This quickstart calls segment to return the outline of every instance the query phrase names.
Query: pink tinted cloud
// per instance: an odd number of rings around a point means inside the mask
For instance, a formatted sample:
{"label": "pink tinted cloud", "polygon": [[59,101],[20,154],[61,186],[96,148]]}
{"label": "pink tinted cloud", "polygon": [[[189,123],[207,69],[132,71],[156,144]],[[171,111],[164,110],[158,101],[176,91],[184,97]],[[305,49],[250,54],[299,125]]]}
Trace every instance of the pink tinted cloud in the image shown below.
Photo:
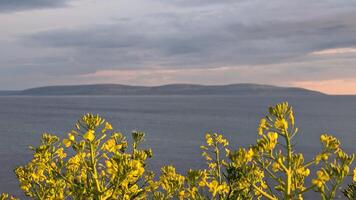
{"label": "pink tinted cloud", "polygon": [[153,68],[147,69],[125,70],[101,70],[94,73],[82,75],[79,77],[82,79],[88,79],[99,80],[100,82],[128,84],[133,85],[137,84],[146,85],[158,85],[174,83],[185,83],[208,84],[216,84],[218,79],[219,84],[224,84],[240,82],[242,79],[237,79],[238,75],[236,74],[248,74],[252,73],[251,68],[249,67],[218,67],[216,68],[202,69],[198,69],[194,68],[188,69],[183,68],[181,69],[171,69]]}
{"label": "pink tinted cloud", "polygon": [[346,79],[348,80],[336,79],[338,80],[333,80],[313,81],[308,81],[296,82],[292,85],[299,87],[307,88],[308,89],[315,90],[323,92],[327,94],[335,94],[339,95],[346,94],[356,94],[356,79]]}
{"label": "pink tinted cloud", "polygon": [[[303,80],[299,81],[293,80],[288,80],[282,77],[277,79],[275,78],[280,76],[278,71],[284,67],[271,67],[269,70],[261,72],[261,67],[243,66],[236,67],[232,66],[224,66],[226,67],[221,67],[206,69],[166,69],[158,68],[127,70],[105,70],[97,71],[93,73],[79,76],[82,82],[92,82],[91,79],[96,83],[115,83],[133,85],[157,85],[177,83],[210,84],[214,85],[217,84],[245,83],[252,83],[267,84],[283,86],[294,86],[323,92],[329,94],[356,94],[356,79],[334,79],[330,80],[326,79],[318,80]],[[262,82],[252,82],[250,81],[260,77]],[[266,79],[265,77],[270,77],[270,79]]]}
{"label": "pink tinted cloud", "polygon": [[327,56],[332,55],[341,54],[345,54],[356,53],[356,48],[335,48],[333,49],[326,49],[319,51],[312,52],[311,55]]}

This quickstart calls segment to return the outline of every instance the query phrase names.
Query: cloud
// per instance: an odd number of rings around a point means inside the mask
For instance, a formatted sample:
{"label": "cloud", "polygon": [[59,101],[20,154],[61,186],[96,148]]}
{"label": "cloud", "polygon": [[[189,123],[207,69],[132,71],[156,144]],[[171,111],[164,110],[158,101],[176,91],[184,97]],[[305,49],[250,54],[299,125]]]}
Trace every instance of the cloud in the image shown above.
{"label": "cloud", "polygon": [[[148,69],[130,69],[108,70],[100,70],[90,73],[77,76],[83,80],[95,80],[104,83],[120,83],[127,84],[150,85],[155,85],[175,83],[215,84],[220,84],[243,83],[248,82],[274,84],[288,86],[302,86],[302,84],[323,82],[325,86],[328,80],[342,79],[349,80],[353,80],[356,73],[356,69],[349,63],[355,63],[355,60],[348,62],[344,62],[336,68],[336,64],[329,61],[324,61],[304,62],[289,64],[256,65],[252,66],[247,65],[243,66],[230,66],[211,68],[171,69],[162,68]],[[316,85],[305,85],[310,88]],[[326,91],[324,86],[324,91]]]}
{"label": "cloud", "polygon": [[68,0],[0,0],[0,12],[6,13],[18,11],[29,10],[38,9],[51,8],[62,7],[67,5]]}
{"label": "cloud", "polygon": [[356,94],[356,79],[330,79],[332,80],[318,81],[307,81],[295,82],[293,85],[297,87],[309,88],[310,89],[323,92],[330,94],[336,94],[340,95],[351,94]]}
{"label": "cloud", "polygon": [[23,36],[22,40],[28,45],[61,49],[70,49],[73,53],[71,58],[84,67],[78,67],[77,73],[81,73],[83,68],[94,71],[104,69],[130,69],[160,67],[173,69],[178,68],[211,68],[232,65],[255,65],[292,62],[307,58],[309,54],[331,48],[341,48],[346,45],[356,45],[356,24],[354,20],[356,14],[348,13],[338,16],[332,15],[325,17],[305,20],[283,21],[278,20],[261,23],[246,23],[239,21],[236,13],[218,10],[213,13],[208,11],[199,13],[193,12],[188,12],[183,15],[179,13],[159,13],[142,17],[115,21],[107,25],[98,25],[86,28],[58,29],[43,31]]}
{"label": "cloud", "polygon": [[[134,85],[155,85],[176,83],[215,84],[248,83],[256,83],[286,86],[295,86],[318,90],[328,93],[337,93],[337,87],[339,87],[340,92],[345,93],[355,91],[347,85],[347,81],[353,82],[356,69],[353,64],[356,63],[356,58],[347,60],[323,60],[276,64],[260,65],[229,66],[210,68],[138,68],[118,69],[109,70],[105,67],[95,71],[87,70],[79,74],[71,73],[70,68],[65,68],[66,73],[63,73],[60,60],[49,59],[40,66],[36,66],[34,71],[34,66],[26,66],[26,68],[10,68],[5,71],[9,72],[3,75],[6,76],[0,80],[0,85],[8,85],[14,88],[26,88],[35,86],[54,85],[82,84],[103,83],[116,83]],[[48,68],[48,63],[58,62],[55,67]],[[337,82],[337,84],[328,80],[346,80]],[[25,79],[19,72],[26,73]],[[73,68],[76,69],[76,65],[72,64]]]}
{"label": "cloud", "polygon": [[229,4],[233,3],[237,3],[243,0],[155,0],[166,4],[176,5],[174,6],[192,7],[199,7],[206,6],[226,4],[229,3]]}
{"label": "cloud", "polygon": [[[210,83],[255,82],[275,84],[293,84],[293,81],[303,81],[337,79],[354,75],[356,61],[352,53],[356,43],[356,2],[347,0],[331,1],[305,0],[296,1],[288,0],[272,0],[267,3],[262,0],[224,0],[220,1],[206,0],[136,0],[127,3],[128,9],[124,5],[116,10],[119,14],[101,23],[85,23],[81,26],[67,25],[62,17],[55,18],[59,23],[48,28],[28,29],[16,38],[17,45],[23,45],[21,51],[13,50],[8,52],[19,52],[12,61],[0,63],[12,68],[8,73],[35,71],[50,77],[61,77],[68,82],[78,81],[87,82],[91,80],[99,82],[103,81],[120,82],[135,84],[147,84],[181,82]],[[140,7],[140,3],[144,3],[145,13],[129,9]],[[73,10],[81,7],[79,2],[78,4]]]}
{"label": "cloud", "polygon": [[319,55],[323,56],[324,55],[328,55],[343,54],[356,53],[356,48],[336,48],[332,49],[326,49],[318,51],[312,52],[311,55]]}

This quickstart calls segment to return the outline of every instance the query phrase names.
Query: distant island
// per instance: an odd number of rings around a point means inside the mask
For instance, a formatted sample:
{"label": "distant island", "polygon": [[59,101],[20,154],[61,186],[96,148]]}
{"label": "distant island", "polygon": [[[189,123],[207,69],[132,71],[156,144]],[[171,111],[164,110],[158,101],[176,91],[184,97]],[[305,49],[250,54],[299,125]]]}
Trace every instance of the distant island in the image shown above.
{"label": "distant island", "polygon": [[286,96],[305,95],[325,95],[323,93],[302,88],[292,87],[281,87],[268,85],[254,84],[241,84],[219,85],[209,85],[187,84],[174,84],[158,86],[135,86],[116,84],[93,84],[91,85],[83,85],[61,86],[50,86],[33,88],[20,91],[0,91],[0,95],[18,95],[43,96],[79,95],[96,96],[105,95],[282,95]]}

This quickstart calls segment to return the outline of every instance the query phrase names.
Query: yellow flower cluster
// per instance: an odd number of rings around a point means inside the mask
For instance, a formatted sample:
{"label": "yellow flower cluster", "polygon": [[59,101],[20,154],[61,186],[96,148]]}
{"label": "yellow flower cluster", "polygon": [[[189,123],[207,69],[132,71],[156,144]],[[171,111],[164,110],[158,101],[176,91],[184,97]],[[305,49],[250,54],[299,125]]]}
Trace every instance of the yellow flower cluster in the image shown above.
{"label": "yellow flower cluster", "polygon": [[0,200],[17,200],[17,198],[13,197],[13,196],[6,193],[1,193],[0,196]]}
{"label": "yellow flower cluster", "polygon": [[166,166],[161,169],[162,173],[162,176],[161,176],[159,181],[162,188],[168,195],[169,196],[173,197],[177,189],[178,189],[178,193],[181,196],[182,193],[184,193],[183,189],[184,185],[185,177],[177,173],[176,174],[176,169],[172,166]]}
{"label": "yellow flower cluster", "polygon": [[333,136],[325,134],[324,134],[320,136],[320,140],[322,144],[323,144],[326,149],[331,150],[336,150],[338,149],[340,145],[340,141]]}
{"label": "yellow flower cluster", "polygon": [[[65,195],[75,199],[144,199],[147,195],[145,191],[150,189],[145,182],[151,182],[152,176],[148,176],[149,172],[145,171],[146,159],[152,155],[151,150],[142,150],[138,149],[139,144],[143,141],[144,133],[133,133],[132,153],[126,153],[127,142],[121,133],[111,132],[113,126],[97,115],[86,114],[76,125],[76,129],[70,132],[63,142],[59,142],[58,137],[47,134],[43,135],[40,146],[36,148],[32,148],[35,152],[32,160],[26,165],[16,169],[16,173],[20,182],[20,186],[27,196],[36,199],[64,199]],[[62,145],[66,147],[73,147],[75,154],[69,157]]]}
{"label": "yellow flower cluster", "polygon": [[317,178],[312,180],[312,183],[322,190],[324,190],[324,185],[325,187],[326,182],[330,180],[330,178],[328,174],[325,170],[321,170],[317,171]]}
{"label": "yellow flower cluster", "polygon": [[209,191],[212,195],[214,198],[217,194],[221,193],[219,194],[227,193],[229,192],[229,188],[225,182],[221,184],[218,183],[218,181],[214,180],[213,181],[207,184],[207,185],[209,189]]}

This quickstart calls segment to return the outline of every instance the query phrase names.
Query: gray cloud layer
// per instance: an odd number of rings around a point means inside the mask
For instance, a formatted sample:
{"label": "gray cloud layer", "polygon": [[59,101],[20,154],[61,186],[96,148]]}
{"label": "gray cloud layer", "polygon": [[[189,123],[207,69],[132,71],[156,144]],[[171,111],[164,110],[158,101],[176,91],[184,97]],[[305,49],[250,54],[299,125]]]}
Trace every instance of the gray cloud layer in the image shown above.
{"label": "gray cloud layer", "polygon": [[[164,69],[208,69],[226,66],[232,66],[243,69],[247,66],[251,66],[251,70],[256,67],[265,70],[277,71],[269,74],[284,76],[297,80],[320,80],[329,78],[332,71],[337,77],[348,77],[352,74],[356,74],[356,68],[342,65],[347,64],[352,65],[356,64],[354,55],[332,56],[328,57],[312,56],[311,53],[325,49],[356,47],[356,1],[344,0],[327,0],[323,1],[313,0],[272,0],[267,2],[263,0],[223,0],[219,1],[209,0],[148,0],[153,4],[159,4],[160,9],[149,14],[132,16],[128,15],[122,18],[114,18],[109,22],[83,27],[67,27],[36,31],[18,36],[18,43],[29,49],[36,49],[37,55],[22,61],[7,63],[14,72],[20,70],[24,71],[23,63],[26,63],[26,70],[40,72],[48,75],[80,75],[94,73],[101,70]],[[49,1],[44,0],[18,1],[12,3],[0,0],[1,11],[30,8],[53,7],[65,5],[66,1]],[[257,75],[255,79],[251,76],[251,82],[272,81],[268,79],[263,80],[263,76]],[[340,67],[344,69],[344,73],[340,71]]]}
{"label": "gray cloud layer", "polygon": [[[356,45],[356,12],[340,11],[331,12],[324,16],[307,18],[301,16],[294,19],[284,20],[282,14],[279,19],[274,19],[276,14],[265,13],[258,19],[248,22],[238,19],[241,15],[236,11],[239,5],[225,3],[223,7],[211,9],[199,9],[183,13],[159,13],[141,18],[118,20],[109,25],[99,25],[83,29],[60,29],[38,32],[23,38],[28,44],[49,47],[61,48],[74,50],[73,59],[82,62],[86,69],[90,68],[94,71],[104,67],[108,69],[137,68],[158,66],[168,68],[194,67],[199,68],[214,67],[230,65],[254,65],[278,63],[297,60],[311,52],[325,49]],[[78,69],[77,73],[81,73],[82,69]]]}
{"label": "gray cloud layer", "polygon": [[11,12],[24,10],[41,9],[45,8],[62,7],[66,5],[67,1],[68,0],[0,0],[0,12]]}

